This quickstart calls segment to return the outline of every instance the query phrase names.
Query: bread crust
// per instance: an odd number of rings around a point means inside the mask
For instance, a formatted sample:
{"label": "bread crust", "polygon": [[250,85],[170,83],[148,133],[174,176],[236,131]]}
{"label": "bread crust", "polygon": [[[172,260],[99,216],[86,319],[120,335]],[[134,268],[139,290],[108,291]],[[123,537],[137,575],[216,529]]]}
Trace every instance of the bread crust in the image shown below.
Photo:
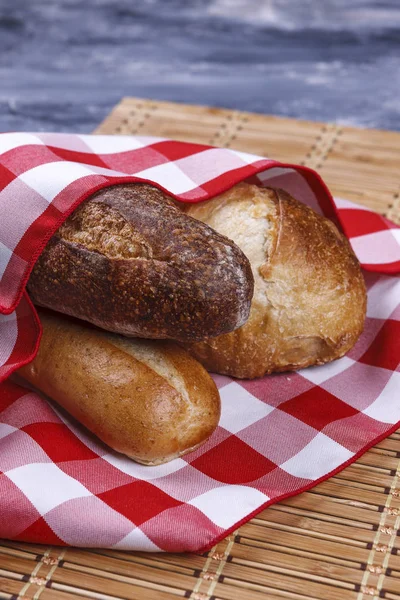
{"label": "bread crust", "polygon": [[253,278],[248,260],[234,243],[202,223],[184,214],[168,196],[156,188],[146,184],[130,184],[108,187],[98,192],[78,208],[51,239],[36,264],[28,283],[28,291],[36,304],[88,321],[102,328],[128,336],[151,338],[170,338],[182,341],[200,340],[233,330],[243,324],[248,317],[253,291]]}
{"label": "bread crust", "polygon": [[[315,213],[312,209],[297,201],[284,191],[258,187],[242,183],[220,196],[200,205],[189,206],[187,210],[190,215],[200,219],[227,235],[241,247],[251,261],[255,282],[255,288],[249,320],[234,332],[203,342],[184,346],[210,371],[240,378],[256,378],[272,372],[288,371],[325,363],[340,357],[350,350],[363,330],[366,310],[366,289],[358,261],[347,240],[331,221]],[[261,230],[264,242],[260,240]]]}
{"label": "bread crust", "polygon": [[131,340],[79,324],[71,319],[59,317],[42,310],[40,316],[43,327],[43,334],[38,353],[33,361],[19,370],[18,374],[32,385],[54,400],[110,447],[144,464],[153,465],[163,463],[185,454],[205,442],[217,426],[220,415],[220,403],[219,394],[214,382],[204,368],[184,350],[172,342],[151,340]]}

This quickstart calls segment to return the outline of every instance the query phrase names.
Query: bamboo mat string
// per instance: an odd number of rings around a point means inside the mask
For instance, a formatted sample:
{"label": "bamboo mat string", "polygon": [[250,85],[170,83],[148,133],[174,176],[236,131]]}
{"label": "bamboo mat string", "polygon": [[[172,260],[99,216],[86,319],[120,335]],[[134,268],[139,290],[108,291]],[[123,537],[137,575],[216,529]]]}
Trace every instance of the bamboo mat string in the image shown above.
{"label": "bamboo mat string", "polygon": [[244,114],[237,111],[232,111],[232,113],[225,116],[221,121],[213,136],[212,136],[208,144],[227,148],[231,147],[232,143],[234,143],[240,131],[242,131],[248,119]]}
{"label": "bamboo mat string", "polygon": [[[42,561],[39,561],[35,566],[32,571],[27,582],[24,585],[18,595],[18,600],[23,600],[24,597],[30,586],[38,581],[37,575],[42,565]],[[51,551],[51,547],[45,551],[43,557],[48,557]]]}
{"label": "bamboo mat string", "polygon": [[[46,587],[47,584],[51,579],[55,571],[64,557],[67,550],[63,550],[57,557],[51,557],[52,547],[47,548],[31,573],[28,580],[19,593],[17,597],[18,600],[24,600],[25,596],[31,585],[37,585],[38,589],[33,596],[31,600],[38,600],[40,596]],[[49,566],[49,571],[38,576],[39,572],[43,566]]]}
{"label": "bamboo mat string", "polygon": [[[221,543],[217,544],[211,549],[197,580],[189,597],[192,600],[208,600],[212,597],[214,590],[222,575],[223,570],[232,550],[239,532],[239,530],[237,530],[228,537],[222,542],[226,544],[225,550],[221,551],[220,548]],[[204,589],[204,581],[209,582],[207,589]]]}
{"label": "bamboo mat string", "polygon": [[342,131],[336,124],[326,124],[321,130],[320,134],[317,138],[316,143],[312,146],[310,151],[305,160],[301,161],[302,164],[314,169],[321,169],[324,163],[333,149]]}
{"label": "bamboo mat string", "polygon": [[147,122],[151,117],[153,112],[157,110],[157,104],[146,101],[139,101],[132,107],[131,107],[128,114],[115,129],[115,132],[119,134],[125,134],[127,129],[131,135],[138,135],[142,129],[145,128]]}
{"label": "bamboo mat string", "polygon": [[393,194],[393,201],[391,205],[389,205],[389,207],[388,211],[386,215],[389,219],[393,220],[396,222],[398,220],[398,216],[400,212],[400,184],[399,187],[397,191]]}
{"label": "bamboo mat string", "polygon": [[66,550],[63,550],[56,558],[46,557],[44,556],[41,563],[50,565],[50,570],[44,578],[47,583],[43,584],[35,594],[32,600],[38,600],[41,594],[45,588],[45,586],[52,578],[56,570],[60,565],[66,553]]}
{"label": "bamboo mat string", "polygon": [[[373,542],[372,547],[367,561],[367,565],[362,579],[360,591],[356,600],[364,600],[364,595],[373,595],[375,600],[379,600],[380,593],[382,590],[392,550],[398,534],[398,529],[400,525],[400,517],[398,515],[393,528],[386,525],[387,517],[394,512],[399,513],[390,508],[394,497],[398,496],[397,484],[400,473],[400,460],[398,467],[392,481],[391,485]],[[381,553],[383,556],[381,564],[373,564],[377,557],[377,553]],[[369,585],[371,576],[378,576],[375,585]],[[390,535],[389,540],[381,543],[381,535]]]}

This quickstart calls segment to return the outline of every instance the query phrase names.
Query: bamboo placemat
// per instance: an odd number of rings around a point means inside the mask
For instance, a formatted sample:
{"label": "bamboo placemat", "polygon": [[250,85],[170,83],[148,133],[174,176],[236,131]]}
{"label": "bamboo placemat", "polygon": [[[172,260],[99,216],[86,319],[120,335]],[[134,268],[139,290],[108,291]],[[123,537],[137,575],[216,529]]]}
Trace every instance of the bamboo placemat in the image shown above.
{"label": "bamboo placemat", "polygon": [[[65,549],[4,541],[0,543],[0,600],[71,600],[77,598],[92,598],[96,600],[172,600],[180,597],[195,600],[362,600],[375,599],[400,600],[400,432],[396,432],[367,453],[347,469],[309,491],[268,508],[206,554],[200,555],[130,553],[118,551]],[[400,133],[359,129],[251,114],[242,112],[127,98],[120,103],[98,129],[97,133],[134,134],[153,135],[231,147],[289,162],[305,164],[318,170],[334,194],[366,205],[400,224]]]}

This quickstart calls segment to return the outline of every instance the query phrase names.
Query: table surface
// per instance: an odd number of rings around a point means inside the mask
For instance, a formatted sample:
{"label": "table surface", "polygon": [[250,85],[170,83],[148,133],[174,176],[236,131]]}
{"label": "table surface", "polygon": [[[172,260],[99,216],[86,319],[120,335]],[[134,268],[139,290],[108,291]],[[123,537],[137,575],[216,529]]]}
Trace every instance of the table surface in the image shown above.
{"label": "table surface", "polygon": [[34,0],[0,0],[0,131],[29,130],[91,131],[122,96],[135,96],[225,107],[293,117],[396,130],[400,130],[400,71],[399,67],[400,25],[400,2],[396,0],[307,0],[297,3],[292,0],[117,0]]}

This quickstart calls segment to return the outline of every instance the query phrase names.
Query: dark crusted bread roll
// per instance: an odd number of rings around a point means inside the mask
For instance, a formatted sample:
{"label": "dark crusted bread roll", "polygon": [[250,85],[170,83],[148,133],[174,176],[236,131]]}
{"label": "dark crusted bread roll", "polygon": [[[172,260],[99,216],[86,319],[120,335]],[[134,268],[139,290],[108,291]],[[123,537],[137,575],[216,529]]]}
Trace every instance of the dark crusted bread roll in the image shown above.
{"label": "dark crusted bread roll", "polygon": [[243,324],[249,315],[254,282],[249,262],[241,250],[230,240],[199,221],[183,213],[165,193],[147,184],[127,184],[104,188],[82,204],[65,222],[51,239],[36,264],[28,283],[28,291],[36,304],[88,321],[104,329],[130,336],[150,338],[171,338],[181,341],[197,341],[231,331]]}

